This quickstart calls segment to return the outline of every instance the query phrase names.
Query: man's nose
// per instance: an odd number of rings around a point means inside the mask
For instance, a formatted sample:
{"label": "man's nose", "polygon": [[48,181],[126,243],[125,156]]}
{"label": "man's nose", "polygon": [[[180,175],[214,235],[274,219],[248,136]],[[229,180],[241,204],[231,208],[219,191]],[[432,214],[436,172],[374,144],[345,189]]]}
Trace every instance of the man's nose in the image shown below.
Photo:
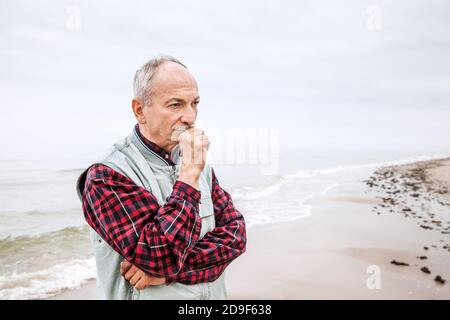
{"label": "man's nose", "polygon": [[191,107],[189,106],[183,110],[183,113],[180,120],[182,120],[180,121],[189,125],[193,125],[195,123],[196,117],[196,111]]}

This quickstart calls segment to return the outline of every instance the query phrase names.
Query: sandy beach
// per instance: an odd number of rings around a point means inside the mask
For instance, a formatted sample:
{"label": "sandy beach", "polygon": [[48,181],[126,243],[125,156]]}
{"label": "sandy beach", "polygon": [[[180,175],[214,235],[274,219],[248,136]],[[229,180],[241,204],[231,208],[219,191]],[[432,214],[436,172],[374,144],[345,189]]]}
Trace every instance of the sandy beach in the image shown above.
{"label": "sandy beach", "polygon": [[[313,208],[312,215],[290,222],[260,225],[249,228],[247,252],[231,264],[227,271],[228,294],[230,299],[450,299],[450,159],[443,159],[398,166],[380,168],[364,181],[350,181],[335,188],[326,194],[309,201]],[[95,299],[95,281],[90,281],[79,289],[66,291],[53,297],[53,299]]]}

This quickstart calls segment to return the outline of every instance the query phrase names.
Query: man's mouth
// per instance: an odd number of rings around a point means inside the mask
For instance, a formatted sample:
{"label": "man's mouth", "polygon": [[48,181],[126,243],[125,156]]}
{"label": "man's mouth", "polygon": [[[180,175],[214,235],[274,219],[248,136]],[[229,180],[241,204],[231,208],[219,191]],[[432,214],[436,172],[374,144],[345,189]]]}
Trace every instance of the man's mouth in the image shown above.
{"label": "man's mouth", "polygon": [[187,125],[181,125],[174,128],[173,129],[171,136],[171,140],[173,141],[177,141],[178,143],[179,136],[185,131],[191,127]]}
{"label": "man's mouth", "polygon": [[181,126],[176,127],[175,126],[174,131],[178,131],[182,132],[187,130],[188,128],[189,130],[189,126],[185,125],[181,125]]}

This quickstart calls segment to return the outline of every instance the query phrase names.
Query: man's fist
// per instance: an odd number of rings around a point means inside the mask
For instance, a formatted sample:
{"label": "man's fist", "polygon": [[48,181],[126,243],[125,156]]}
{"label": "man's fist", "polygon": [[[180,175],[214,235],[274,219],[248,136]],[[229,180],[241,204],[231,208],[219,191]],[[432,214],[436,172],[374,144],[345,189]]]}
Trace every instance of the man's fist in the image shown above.
{"label": "man's fist", "polygon": [[192,128],[190,128],[180,134],[178,139],[182,156],[182,162],[181,164],[179,180],[187,183],[197,188],[200,175],[204,168],[206,163],[206,155],[210,145],[210,142],[208,137],[203,130]]}
{"label": "man's fist", "polygon": [[209,148],[210,142],[208,137],[203,130],[194,128],[189,128],[179,135],[180,150],[182,154],[182,166],[189,166],[193,168],[197,168],[201,172],[205,166],[206,158],[206,153]]}
{"label": "man's fist", "polygon": [[120,271],[122,276],[133,286],[137,289],[140,290],[146,289],[147,287],[152,286],[164,284],[166,280],[165,278],[160,278],[154,277],[146,273],[134,265],[129,262],[125,260],[120,264]]}

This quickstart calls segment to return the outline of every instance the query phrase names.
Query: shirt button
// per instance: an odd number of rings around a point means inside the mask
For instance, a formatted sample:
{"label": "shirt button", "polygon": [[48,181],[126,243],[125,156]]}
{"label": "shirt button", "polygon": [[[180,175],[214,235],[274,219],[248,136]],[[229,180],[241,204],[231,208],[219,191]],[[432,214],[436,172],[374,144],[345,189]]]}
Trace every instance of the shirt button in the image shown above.
{"label": "shirt button", "polygon": [[166,153],[165,158],[168,159],[169,157],[168,153],[167,155]]}

